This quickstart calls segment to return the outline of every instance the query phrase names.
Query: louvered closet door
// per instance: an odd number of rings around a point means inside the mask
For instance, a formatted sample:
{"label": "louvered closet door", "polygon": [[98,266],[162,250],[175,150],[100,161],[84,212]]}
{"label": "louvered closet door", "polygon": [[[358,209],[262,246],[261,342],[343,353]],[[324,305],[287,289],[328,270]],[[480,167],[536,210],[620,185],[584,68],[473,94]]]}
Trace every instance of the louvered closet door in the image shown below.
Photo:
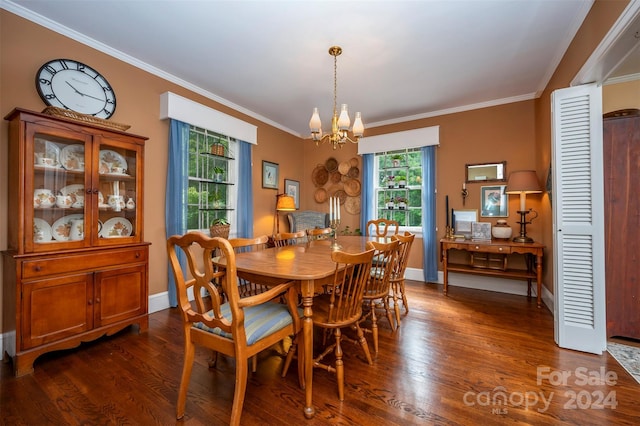
{"label": "louvered closet door", "polygon": [[555,91],[552,96],[552,145],[553,175],[554,256],[555,340],[560,347],[600,354],[606,349],[604,222],[603,200],[602,117],[601,86],[585,85]]}

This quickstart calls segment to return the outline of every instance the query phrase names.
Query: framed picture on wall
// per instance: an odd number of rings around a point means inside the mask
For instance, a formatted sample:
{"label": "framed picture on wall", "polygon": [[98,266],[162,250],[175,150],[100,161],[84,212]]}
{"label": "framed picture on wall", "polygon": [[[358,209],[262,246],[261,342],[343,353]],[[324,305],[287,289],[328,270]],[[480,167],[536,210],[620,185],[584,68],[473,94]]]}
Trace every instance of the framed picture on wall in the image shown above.
{"label": "framed picture on wall", "polygon": [[270,189],[278,189],[279,171],[279,164],[262,160],[262,187]]}
{"label": "framed picture on wall", "polygon": [[498,185],[494,186],[481,186],[481,217],[508,217],[508,201],[507,196],[504,192],[506,185]]}
{"label": "framed picture on wall", "polygon": [[294,198],[295,204],[295,208],[298,209],[300,208],[300,198],[299,194],[300,190],[300,185],[299,181],[287,179],[285,179],[284,184],[285,194],[286,194]]}

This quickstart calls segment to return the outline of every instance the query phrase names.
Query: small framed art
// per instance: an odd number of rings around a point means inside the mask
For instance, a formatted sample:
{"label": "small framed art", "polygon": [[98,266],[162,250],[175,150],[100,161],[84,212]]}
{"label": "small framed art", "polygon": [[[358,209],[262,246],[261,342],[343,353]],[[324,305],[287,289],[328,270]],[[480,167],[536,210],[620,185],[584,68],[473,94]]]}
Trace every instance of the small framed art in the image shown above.
{"label": "small framed art", "polygon": [[275,163],[262,160],[262,187],[270,189],[278,189],[279,171],[279,164]]}
{"label": "small framed art", "polygon": [[295,209],[299,209],[300,207],[299,203],[300,199],[299,191],[300,193],[300,182],[295,180],[285,179],[284,184],[285,193],[290,196],[294,198],[295,204]]}
{"label": "small framed art", "polygon": [[498,185],[494,186],[481,186],[481,217],[508,217],[508,201],[507,196],[504,192],[506,185]]}
{"label": "small framed art", "polygon": [[453,209],[453,226],[455,234],[463,236],[468,240],[471,236],[471,223],[478,221],[478,214],[477,210],[473,209],[466,210],[464,209]]}
{"label": "small framed art", "polygon": [[487,222],[472,222],[471,227],[471,239],[480,241],[491,240],[491,223]]}

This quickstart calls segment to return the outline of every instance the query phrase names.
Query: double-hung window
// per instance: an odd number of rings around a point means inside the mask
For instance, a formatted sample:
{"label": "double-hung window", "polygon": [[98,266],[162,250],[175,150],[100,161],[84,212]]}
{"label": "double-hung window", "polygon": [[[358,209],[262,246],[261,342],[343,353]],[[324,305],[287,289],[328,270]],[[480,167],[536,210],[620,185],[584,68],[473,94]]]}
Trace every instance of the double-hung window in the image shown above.
{"label": "double-hung window", "polygon": [[199,230],[207,232],[214,219],[222,218],[231,222],[237,198],[237,163],[235,154],[237,150],[237,144],[236,140],[227,136],[195,126],[190,126],[189,137],[188,172],[187,223],[187,230]]}
{"label": "double-hung window", "polygon": [[413,148],[375,153],[374,176],[375,211],[376,217],[395,220],[408,231],[414,232],[420,232],[422,228],[422,216],[423,212],[422,199],[422,185],[423,169],[421,152],[419,148]]}

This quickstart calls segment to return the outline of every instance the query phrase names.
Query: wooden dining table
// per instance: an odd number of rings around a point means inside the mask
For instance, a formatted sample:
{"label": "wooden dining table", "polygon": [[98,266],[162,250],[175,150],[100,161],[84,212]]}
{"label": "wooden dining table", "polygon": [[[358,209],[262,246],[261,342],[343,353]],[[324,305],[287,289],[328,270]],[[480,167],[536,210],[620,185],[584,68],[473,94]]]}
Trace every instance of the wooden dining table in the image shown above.
{"label": "wooden dining table", "polygon": [[[291,280],[297,283],[297,287],[302,299],[304,317],[302,322],[303,330],[303,342],[304,354],[313,354],[313,330],[312,309],[314,295],[321,293],[324,285],[332,281],[336,265],[331,258],[332,246],[332,240],[319,240],[296,245],[270,248],[261,250],[236,254],[236,267],[238,275],[251,281],[269,285]],[[315,416],[315,410],[312,401],[313,355],[302,357],[304,365],[304,381],[305,397],[304,416],[309,419]],[[340,236],[337,240],[339,250],[351,253],[358,253],[366,250],[366,242],[371,240],[386,241],[382,238],[357,236]],[[225,259],[214,259],[215,263],[221,266],[225,265]]]}

